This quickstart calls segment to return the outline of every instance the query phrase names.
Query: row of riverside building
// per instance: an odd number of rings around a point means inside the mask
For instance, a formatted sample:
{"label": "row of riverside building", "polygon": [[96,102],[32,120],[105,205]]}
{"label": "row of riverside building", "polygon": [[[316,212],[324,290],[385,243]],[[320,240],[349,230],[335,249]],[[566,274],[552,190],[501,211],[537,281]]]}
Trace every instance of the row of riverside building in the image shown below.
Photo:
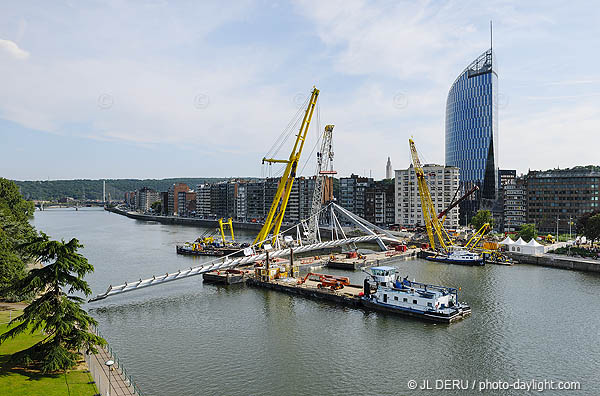
{"label": "row of riverside building", "polygon": [[[125,204],[130,208],[143,212],[152,212],[151,207],[153,202],[160,201],[161,210],[159,214],[167,216],[196,217],[208,219],[232,218],[238,221],[253,222],[263,222],[268,213],[272,202],[277,190],[279,178],[266,178],[264,179],[234,179],[222,182],[199,184],[193,189],[186,184],[182,183],[173,184],[166,192],[158,192],[147,188],[125,193]],[[293,184],[283,222],[290,223],[297,223],[302,219],[306,219],[310,213],[315,182],[315,178],[298,177]],[[323,203],[333,200],[333,179],[328,179],[324,187]]]}
{"label": "row of riverside building", "polygon": [[[494,207],[493,213],[497,230],[507,232],[517,231],[523,223],[534,223],[541,232],[555,232],[558,223],[559,232],[569,232],[569,224],[585,213],[599,209],[600,183],[600,167],[589,166],[543,171],[530,171],[525,175],[517,176],[515,170],[500,170],[498,177],[500,183],[498,203]],[[174,184],[165,192],[159,192],[145,187],[135,191],[125,193],[125,202],[130,208],[143,212],[151,212],[152,202],[161,202],[161,215],[212,219],[233,217],[236,221],[262,222],[267,215],[277,188],[278,178],[244,180],[240,179],[199,185],[193,190],[185,183]],[[414,169],[411,165],[408,169],[395,171],[395,178],[377,181],[372,178],[355,175],[339,179],[339,186],[334,189],[334,181],[329,178],[323,202],[334,199],[342,206],[359,216],[377,225],[411,227],[423,225],[421,206]],[[459,184],[459,168],[432,164],[425,164],[423,168],[426,175],[434,206],[439,213],[451,204]],[[289,225],[309,217],[314,186],[314,178],[298,177],[294,184],[284,219]],[[459,227],[459,208],[455,207],[447,215],[445,225],[449,227]]]}
{"label": "row of riverside building", "polygon": [[[192,189],[187,184],[181,183],[174,184],[165,192],[159,192],[145,187],[135,191],[125,193],[125,203],[129,208],[145,213],[154,211],[150,208],[154,202],[160,202],[161,212],[156,214],[168,216],[195,217],[207,219],[232,218],[238,221],[253,222],[263,222],[268,213],[278,186],[279,178],[268,178],[264,179],[234,179],[227,181],[201,184]],[[342,206],[373,223],[385,226],[395,224],[395,195],[394,184],[392,180],[375,181],[371,178],[352,175],[350,177],[339,179],[339,186],[335,195]],[[284,217],[284,223],[293,224],[310,217],[315,181],[314,177],[298,177],[294,182]],[[322,203],[334,200],[334,178],[326,178]]]}

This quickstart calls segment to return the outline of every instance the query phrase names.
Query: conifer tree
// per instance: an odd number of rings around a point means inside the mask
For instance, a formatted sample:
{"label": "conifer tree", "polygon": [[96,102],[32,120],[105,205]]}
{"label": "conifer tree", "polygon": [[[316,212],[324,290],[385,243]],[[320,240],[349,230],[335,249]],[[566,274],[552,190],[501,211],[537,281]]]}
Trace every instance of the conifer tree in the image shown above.
{"label": "conifer tree", "polygon": [[83,279],[85,275],[93,271],[93,267],[84,256],[76,251],[83,246],[74,238],[68,242],[50,240],[45,233],[40,234],[20,247],[25,254],[44,263],[45,267],[32,270],[22,279],[12,286],[16,290],[34,295],[34,299],[24,310],[23,314],[12,320],[10,325],[18,324],[0,336],[0,343],[23,332],[36,332],[42,328],[46,337],[35,345],[12,356],[19,362],[28,365],[34,364],[44,373],[66,370],[76,365],[79,351],[83,349],[91,353],[97,353],[96,346],[102,346],[107,342],[89,330],[98,323],[80,305],[86,300],[72,293],[81,293],[86,296],[91,295],[91,290],[87,282]]}

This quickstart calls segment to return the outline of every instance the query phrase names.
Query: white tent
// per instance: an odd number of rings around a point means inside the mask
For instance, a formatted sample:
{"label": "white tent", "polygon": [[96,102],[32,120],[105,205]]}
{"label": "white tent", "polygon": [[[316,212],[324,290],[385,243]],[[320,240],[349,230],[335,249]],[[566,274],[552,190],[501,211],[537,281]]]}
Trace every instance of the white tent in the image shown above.
{"label": "white tent", "polygon": [[513,242],[510,246],[510,252],[523,253],[523,247],[526,247],[527,245],[521,237],[519,237],[519,239],[515,242]]}
{"label": "white tent", "polygon": [[511,238],[507,236],[503,241],[499,242],[500,245],[507,245],[509,246],[514,244],[514,242]]}
{"label": "white tent", "polygon": [[533,238],[521,249],[523,253],[535,255],[536,254],[543,254],[544,252],[544,246],[538,243],[535,239],[536,238]]}

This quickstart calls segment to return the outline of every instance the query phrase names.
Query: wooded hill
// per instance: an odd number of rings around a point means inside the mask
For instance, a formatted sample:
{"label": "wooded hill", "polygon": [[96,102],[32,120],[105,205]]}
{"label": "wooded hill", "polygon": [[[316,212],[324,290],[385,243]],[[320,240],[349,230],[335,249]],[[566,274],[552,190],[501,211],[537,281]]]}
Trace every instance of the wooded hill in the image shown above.
{"label": "wooded hill", "polygon": [[[79,200],[102,200],[103,180],[77,179],[75,180],[24,181],[14,181],[19,187],[24,198],[28,200],[56,200],[61,198],[70,197]],[[166,191],[173,183],[186,183],[190,188],[195,189],[198,184],[207,183],[213,183],[221,181],[228,180],[227,178],[170,178],[168,179],[106,179],[106,186],[107,200],[109,192],[112,200],[122,200],[125,192],[147,187],[159,191]]]}

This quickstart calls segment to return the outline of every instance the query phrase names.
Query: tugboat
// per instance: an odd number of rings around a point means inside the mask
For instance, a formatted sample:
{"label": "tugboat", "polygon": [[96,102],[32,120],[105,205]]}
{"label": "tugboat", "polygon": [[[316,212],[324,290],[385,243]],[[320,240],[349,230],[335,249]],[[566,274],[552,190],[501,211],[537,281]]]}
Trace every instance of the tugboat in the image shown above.
{"label": "tugboat", "polygon": [[408,280],[407,277],[400,279],[396,274],[396,268],[387,266],[372,267],[370,275],[371,279],[367,278],[364,281],[364,293],[362,297],[362,302],[365,307],[375,310],[409,316],[435,322],[450,323],[461,319],[471,314],[471,309],[469,305],[458,301],[458,292],[456,288],[427,284]]}
{"label": "tugboat", "polygon": [[437,253],[430,255],[424,256],[425,260],[446,263],[451,264],[455,264],[475,266],[483,266],[485,262],[483,257],[477,253],[472,252],[465,249],[457,248],[447,253]]}

